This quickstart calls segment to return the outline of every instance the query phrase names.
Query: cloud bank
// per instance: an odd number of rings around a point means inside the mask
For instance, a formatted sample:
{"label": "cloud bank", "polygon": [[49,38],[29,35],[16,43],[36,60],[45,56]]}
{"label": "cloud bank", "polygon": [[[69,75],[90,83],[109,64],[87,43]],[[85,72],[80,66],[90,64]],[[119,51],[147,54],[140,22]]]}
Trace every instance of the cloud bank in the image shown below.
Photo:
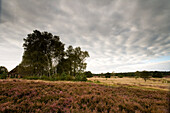
{"label": "cloud bank", "polygon": [[168,0],[119,0],[76,0],[72,1],[64,0],[52,0],[48,1],[44,0],[1,0],[0,25],[0,65],[4,65],[10,69],[14,68],[22,60],[23,48],[22,49],[23,40],[29,32],[30,34],[35,29],[51,32],[52,34],[60,36],[61,40],[67,45],[80,46],[83,50],[87,50],[89,52],[90,56],[87,61],[87,69],[95,73],[108,72],[114,71],[119,72],[142,70],[170,70],[170,58],[160,62],[149,63],[150,60],[154,61],[154,59],[160,59],[164,56],[170,56],[170,19],[170,1]]}

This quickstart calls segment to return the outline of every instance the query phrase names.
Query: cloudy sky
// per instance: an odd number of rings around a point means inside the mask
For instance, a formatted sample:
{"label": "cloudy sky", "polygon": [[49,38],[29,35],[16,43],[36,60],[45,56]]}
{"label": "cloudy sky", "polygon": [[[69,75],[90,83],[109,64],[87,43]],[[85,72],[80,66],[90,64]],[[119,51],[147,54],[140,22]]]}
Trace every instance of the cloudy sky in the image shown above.
{"label": "cloudy sky", "polygon": [[60,36],[61,41],[67,45],[65,46],[72,45],[75,47],[80,46],[83,50],[87,50],[91,56],[86,61],[88,64],[86,68],[94,73],[109,72],[126,72],[146,70],[161,70],[163,71],[170,70],[170,0],[0,0],[0,65],[5,66],[10,70],[12,69],[21,62],[23,53],[23,38],[24,38],[35,29],[42,31],[46,31],[50,32],[54,35]]}

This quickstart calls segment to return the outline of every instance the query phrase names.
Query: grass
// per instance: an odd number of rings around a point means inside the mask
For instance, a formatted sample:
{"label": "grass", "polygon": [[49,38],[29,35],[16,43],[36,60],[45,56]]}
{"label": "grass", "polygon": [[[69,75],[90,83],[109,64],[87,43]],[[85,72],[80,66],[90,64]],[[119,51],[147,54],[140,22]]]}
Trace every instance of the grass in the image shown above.
{"label": "grass", "polygon": [[111,87],[103,85],[100,83],[96,84],[87,82],[83,82],[61,81],[55,81],[31,80],[8,79],[6,80],[0,80],[0,112],[6,112],[10,113],[16,112],[20,113],[21,112],[49,112],[54,113],[52,112],[69,113],[88,113],[92,112],[97,113],[103,112],[110,113],[118,113],[122,112],[127,113],[131,113],[138,112],[136,113],[145,112],[164,113],[168,113],[168,92],[164,91],[151,91],[147,90],[135,89],[124,87]]}
{"label": "grass", "polygon": [[152,78],[146,81],[146,82],[141,78],[136,78],[138,79],[125,77],[121,78],[109,78],[105,79],[107,78],[91,77],[93,78],[88,78],[88,80],[93,81],[95,84],[97,80],[98,82],[99,80],[100,84],[101,84],[113,86],[122,86],[127,87],[138,88],[145,89],[158,90],[162,90],[169,91],[169,85],[170,85],[169,83],[170,79],[168,78]]}

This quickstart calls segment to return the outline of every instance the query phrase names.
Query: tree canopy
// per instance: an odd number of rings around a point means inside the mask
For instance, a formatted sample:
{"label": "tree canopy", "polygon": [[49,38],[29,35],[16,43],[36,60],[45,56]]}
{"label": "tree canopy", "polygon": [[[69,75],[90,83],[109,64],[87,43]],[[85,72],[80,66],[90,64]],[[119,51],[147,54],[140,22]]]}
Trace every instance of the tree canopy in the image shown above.
{"label": "tree canopy", "polygon": [[85,62],[86,57],[89,57],[89,55],[87,51],[82,51],[80,47],[73,48],[72,46],[69,46],[65,53],[66,57],[65,55],[65,58],[62,59],[58,66],[58,69],[57,69],[59,73],[63,73],[64,72],[68,74],[76,76],[75,75],[78,73],[82,73],[86,67],[87,64]]}
{"label": "tree canopy", "polygon": [[8,73],[8,71],[6,67],[2,66],[0,66],[0,74],[7,73]]}
{"label": "tree canopy", "polygon": [[89,55],[87,51],[82,51],[80,47],[73,48],[72,46],[69,46],[67,50],[65,52],[65,47],[64,49],[65,44],[61,42],[59,36],[54,36],[50,33],[46,32],[41,32],[37,30],[34,30],[33,33],[29,34],[28,34],[26,38],[24,38],[24,42],[23,46],[24,48],[24,52],[22,61],[19,66],[19,73],[27,75],[39,75],[39,76],[43,75],[47,75],[49,76],[54,75],[58,73],[67,73],[71,75],[76,75],[76,73],[78,73],[83,72],[86,67],[86,65],[85,61],[86,57],[89,57]]}

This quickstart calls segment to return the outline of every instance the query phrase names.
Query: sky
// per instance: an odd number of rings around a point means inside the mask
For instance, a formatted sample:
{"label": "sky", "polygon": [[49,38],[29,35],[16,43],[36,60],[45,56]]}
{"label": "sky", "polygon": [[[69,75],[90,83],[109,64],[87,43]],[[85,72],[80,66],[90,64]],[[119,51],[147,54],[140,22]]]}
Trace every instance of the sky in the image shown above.
{"label": "sky", "polygon": [[130,72],[147,70],[150,71],[170,71],[170,0],[47,0],[0,0],[0,65],[6,67],[9,71],[12,69],[22,61],[22,57],[24,50],[22,46],[23,44],[23,38],[27,38],[27,34],[32,33],[36,29],[42,32],[47,31],[55,35],[60,36],[61,41],[66,44],[65,48],[72,44],[75,47],[80,46],[84,50],[88,51],[90,56],[86,61],[87,63],[87,71],[90,71],[94,73],[117,72]]}

